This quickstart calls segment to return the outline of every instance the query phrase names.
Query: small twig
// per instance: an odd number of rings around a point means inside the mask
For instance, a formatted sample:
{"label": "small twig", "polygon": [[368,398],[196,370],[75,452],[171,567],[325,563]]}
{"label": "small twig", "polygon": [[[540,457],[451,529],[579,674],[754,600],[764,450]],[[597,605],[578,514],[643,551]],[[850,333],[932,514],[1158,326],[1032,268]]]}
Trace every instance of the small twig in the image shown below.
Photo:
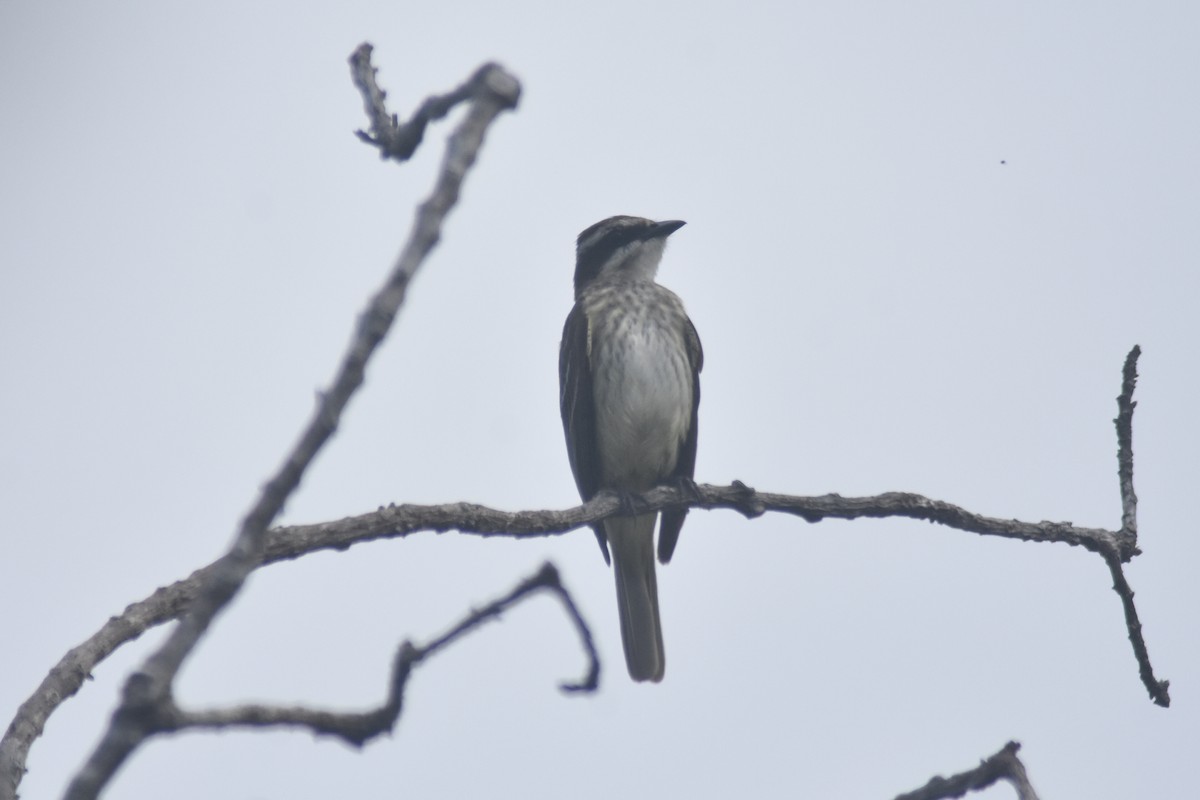
{"label": "small twig", "polygon": [[[275,476],[265,486],[243,521],[231,547],[206,576],[189,606],[165,641],[127,680],[119,707],[101,741],[66,791],[67,800],[89,800],[97,796],[127,757],[149,737],[167,729],[175,707],[170,693],[176,674],[218,614],[240,590],[248,574],[262,562],[267,529],[321,447],[331,438],[349,401],[363,381],[365,367],[404,302],[408,284],[438,240],[444,219],[457,201],[462,182],[476,158],[488,127],[501,112],[514,107],[519,96],[519,82],[496,65],[485,65],[469,81],[470,93],[456,95],[458,101],[471,100],[467,115],[450,138],[433,193],[419,208],[408,240],[388,279],[364,312],[329,390],[321,394],[314,415]],[[369,61],[370,45],[357,49],[356,79],[367,72],[372,75],[370,83],[381,102],[383,93],[375,86]],[[13,795],[21,773],[10,764],[0,763],[0,775],[15,775],[12,785]],[[0,792],[6,792],[8,780],[0,781]]]}
{"label": "small twig", "polygon": [[408,122],[400,123],[397,115],[388,112],[385,103],[387,95],[376,83],[377,70],[371,64],[372,45],[363,42],[350,57],[352,79],[362,95],[366,112],[370,120],[370,134],[360,129],[355,132],[360,140],[379,149],[381,159],[392,159],[403,162],[411,157],[421,142],[428,122],[444,118],[453,107],[479,94],[484,90],[503,95],[510,109],[516,106],[520,90],[519,84],[496,64],[484,64],[462,85],[444,95],[427,97]]}
{"label": "small twig", "polygon": [[227,709],[190,711],[171,706],[161,721],[163,731],[178,732],[189,729],[210,729],[280,727],[304,728],[315,734],[333,736],[359,748],[373,738],[392,731],[401,714],[406,683],[415,667],[483,623],[499,618],[502,613],[540,590],[549,591],[559,599],[577,631],[589,661],[587,674],[581,682],[560,684],[560,688],[568,692],[592,692],[598,687],[600,664],[589,627],[579,613],[556,568],[548,561],[535,574],[524,580],[504,596],[469,614],[443,634],[421,648],[406,640],[398,649],[393,661],[387,698],[378,708],[363,712],[339,712],[299,707],[245,705]]}
{"label": "small twig", "polygon": [[1132,400],[1137,380],[1137,362],[1141,353],[1140,346],[1135,345],[1127,355],[1123,367],[1122,389],[1117,399],[1118,407],[1118,416],[1113,420],[1117,431],[1118,447],[1118,468],[1119,486],[1122,505],[1122,532],[1131,537],[1136,547],[1137,527],[1137,500],[1133,483],[1132,418],[1137,403]]}
{"label": "small twig", "polygon": [[1120,561],[1112,553],[1103,553],[1113,581],[1113,588],[1121,600],[1128,635],[1139,669],[1139,675],[1153,702],[1162,707],[1169,707],[1170,703],[1169,689],[1170,681],[1156,679],[1149,657],[1140,622],[1134,601],[1134,592],[1124,574]]}
{"label": "small twig", "polygon": [[563,683],[559,687],[568,692],[592,692],[598,687],[600,663],[590,630],[571,597],[563,585],[556,568],[548,561],[537,573],[524,581],[508,595],[478,610],[425,647],[417,650],[414,663],[426,658],[484,622],[497,617],[508,607],[521,598],[540,588],[550,590],[558,597],[574,624],[590,661],[589,672],[580,683]]}
{"label": "small twig", "polygon": [[942,800],[961,797],[970,791],[977,791],[988,787],[1000,780],[1007,780],[1012,784],[1020,800],[1038,800],[1038,796],[1029,781],[1023,764],[1017,756],[1020,746],[1018,742],[1009,742],[1001,750],[981,762],[977,768],[945,778],[936,776],[920,789],[897,796],[894,800]]}

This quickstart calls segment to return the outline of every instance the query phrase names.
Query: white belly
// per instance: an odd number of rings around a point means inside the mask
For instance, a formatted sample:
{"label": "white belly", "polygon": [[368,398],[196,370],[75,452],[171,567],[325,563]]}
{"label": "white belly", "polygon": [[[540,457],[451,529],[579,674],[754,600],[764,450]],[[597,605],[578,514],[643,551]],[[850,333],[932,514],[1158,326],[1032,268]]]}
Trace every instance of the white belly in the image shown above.
{"label": "white belly", "polygon": [[609,329],[593,331],[591,360],[596,419],[596,437],[601,463],[601,480],[605,487],[640,492],[658,483],[673,472],[691,421],[692,397],[692,378],[682,331],[679,327],[667,324],[662,314],[639,314],[627,307],[618,324]]}

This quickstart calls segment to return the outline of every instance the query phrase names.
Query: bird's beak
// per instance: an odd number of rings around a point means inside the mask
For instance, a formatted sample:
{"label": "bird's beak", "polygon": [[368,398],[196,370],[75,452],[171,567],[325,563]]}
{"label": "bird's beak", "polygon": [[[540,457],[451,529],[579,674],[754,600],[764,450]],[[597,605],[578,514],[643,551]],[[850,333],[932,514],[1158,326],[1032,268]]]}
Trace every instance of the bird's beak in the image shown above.
{"label": "bird's beak", "polygon": [[647,230],[644,239],[665,238],[686,224],[683,220],[667,220],[658,222]]}

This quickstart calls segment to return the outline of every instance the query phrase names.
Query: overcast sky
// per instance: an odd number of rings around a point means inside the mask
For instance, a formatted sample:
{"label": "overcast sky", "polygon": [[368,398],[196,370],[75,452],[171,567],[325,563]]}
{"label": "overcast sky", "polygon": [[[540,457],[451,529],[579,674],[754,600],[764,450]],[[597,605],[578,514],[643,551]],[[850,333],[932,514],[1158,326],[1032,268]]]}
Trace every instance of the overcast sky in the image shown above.
{"label": "overcast sky", "polygon": [[[1143,554],[1128,569],[1155,669],[1172,682],[1170,710],[1147,699],[1103,561],[1079,548],[1010,542],[902,520],[819,523],[694,511],[659,585],[668,664],[661,685],[633,685],[623,669],[612,579],[589,530],[529,543],[426,534],[273,566],[256,575],[182,673],[177,692],[189,706],[272,700],[357,709],[380,700],[392,650],[406,636],[423,642],[552,558],[595,629],[605,666],[598,695],[566,698],[554,688],[585,668],[569,624],[548,598],[528,603],[418,670],[397,733],[360,751],[299,733],[190,735],[155,741],[127,763],[108,793],[116,798],[731,797],[884,798],[975,764],[1013,738],[1043,798],[1194,797],[1200,689],[1197,491],[1200,204],[1200,10],[1192,4],[1091,2],[551,3],[39,3],[2,0],[0,4],[0,581],[0,728],[59,658],[127,604],[214,559],[306,420],[368,296],[386,275],[441,156],[447,123],[432,127],[414,163],[383,163],[351,134],[366,123],[345,59],[367,39],[396,113],[461,82],[483,60],[498,59],[524,82],[520,109],[497,122],[453,216],[341,427],[287,507],[282,523],[326,521],[401,502],[475,501],[510,510],[571,507],[577,500],[557,415],[557,345],[571,298],[574,236],[591,223],[617,212],[689,221],[672,239],[658,277],[683,298],[706,346],[696,479],[798,494],[915,491],[993,516],[1120,526],[1113,425],[1122,359],[1135,342],[1144,348],[1134,431]],[[23,798],[55,797],[96,742],[126,674],[161,637],[158,631],[119,651],[55,714],[31,754]]]}

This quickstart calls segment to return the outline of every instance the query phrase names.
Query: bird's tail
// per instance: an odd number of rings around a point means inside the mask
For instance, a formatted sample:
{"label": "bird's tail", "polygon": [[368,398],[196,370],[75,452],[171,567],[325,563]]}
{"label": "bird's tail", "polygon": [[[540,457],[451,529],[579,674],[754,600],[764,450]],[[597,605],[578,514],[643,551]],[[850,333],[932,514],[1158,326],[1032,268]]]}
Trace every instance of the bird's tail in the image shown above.
{"label": "bird's tail", "polygon": [[660,681],[664,674],[665,662],[658,603],[653,542],[653,533],[657,515],[652,513],[635,517],[613,518],[605,521],[606,533],[612,552],[623,645],[629,674],[636,681]]}

